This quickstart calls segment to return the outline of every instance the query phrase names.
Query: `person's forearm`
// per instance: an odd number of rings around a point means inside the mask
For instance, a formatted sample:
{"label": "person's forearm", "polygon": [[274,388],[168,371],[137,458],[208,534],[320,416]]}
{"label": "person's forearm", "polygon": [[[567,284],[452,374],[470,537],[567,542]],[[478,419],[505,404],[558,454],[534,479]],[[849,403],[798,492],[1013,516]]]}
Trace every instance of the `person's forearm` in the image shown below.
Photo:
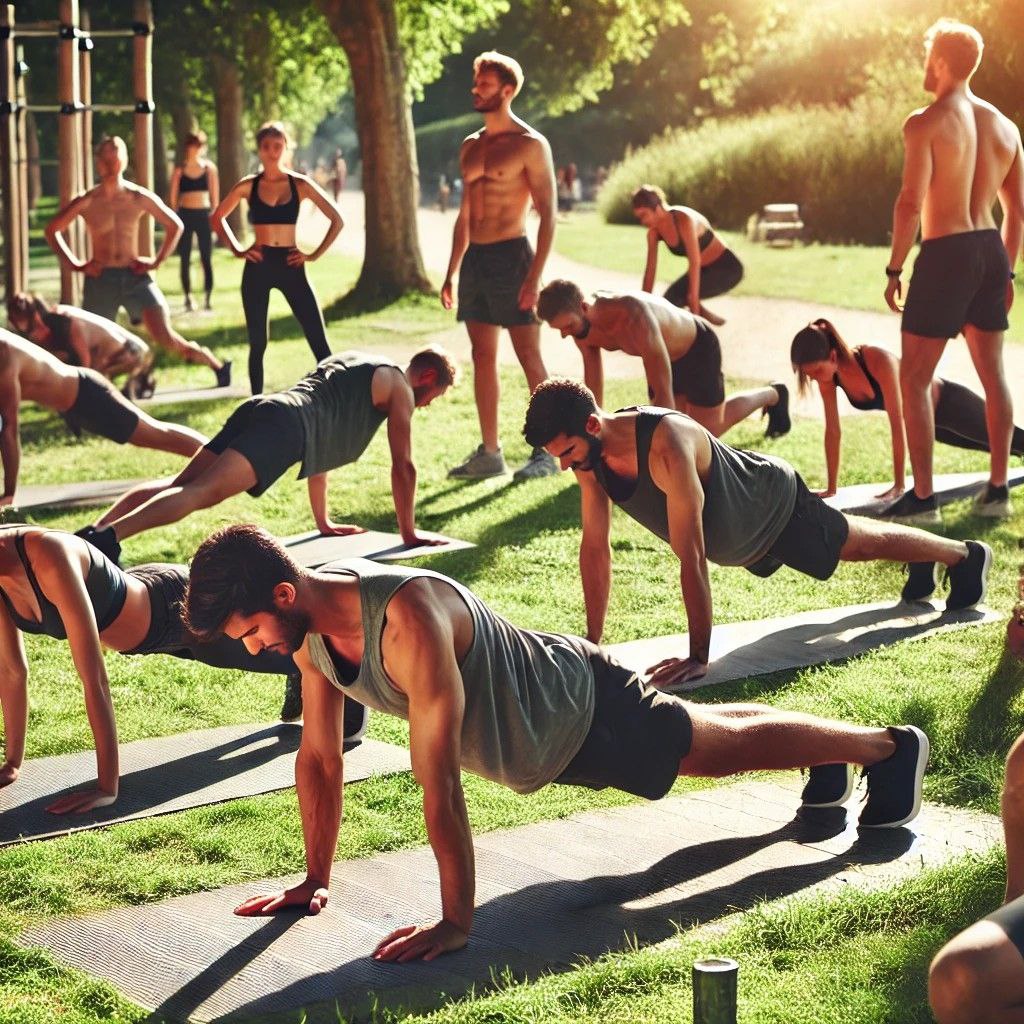
{"label": "person's forearm", "polygon": [[16,491],[19,474],[21,452],[19,431],[16,424],[4,424],[4,428],[0,434],[0,460],[2,460],[4,476],[4,497],[13,497]]}
{"label": "person's forearm", "polygon": [[538,231],[537,242],[533,260],[527,275],[529,279],[537,282],[541,280],[553,242],[556,218],[554,206],[552,204],[548,209],[540,210],[540,223]]}
{"label": "person's forearm", "polygon": [[590,547],[580,546],[579,561],[586,613],[587,637],[592,643],[599,643],[602,637],[609,599],[611,580],[611,558],[610,547],[606,544]]}
{"label": "person's forearm", "polygon": [[166,260],[175,250],[182,233],[182,228],[178,227],[176,231],[169,228],[165,228],[164,240],[160,248],[154,261],[153,269],[155,269],[164,263]]}
{"label": "person's forearm", "polygon": [[231,228],[226,216],[217,216],[215,215],[211,217],[211,226],[215,233],[224,245],[236,256],[241,256],[244,250]]}
{"label": "person's forearm", "polygon": [[327,760],[315,754],[304,753],[300,748],[296,761],[296,787],[303,828],[308,879],[320,886],[328,887],[335,853],[342,812],[342,795],[343,763],[341,753]]}
{"label": "person's forearm", "polygon": [[327,485],[328,478],[326,473],[311,475],[307,480],[307,486],[310,508],[316,527],[322,531],[326,528],[328,522],[327,505]]}
{"label": "person's forearm", "polygon": [[642,291],[648,293],[652,292],[656,274],[656,256],[649,254],[645,267],[642,282]]}
{"label": "person's forearm", "polygon": [[394,504],[399,532],[403,539],[408,542],[412,539],[415,533],[415,504],[417,480],[416,466],[410,461],[392,464],[391,479]]}
{"label": "person's forearm", "polygon": [[471,930],[475,900],[475,871],[473,842],[462,787],[457,777],[439,793],[424,791],[423,809],[428,838],[438,864],[443,918],[467,933]]}
{"label": "person's forearm", "polygon": [[600,408],[603,404],[603,382],[604,378],[603,367],[603,360],[600,352],[596,352],[596,358],[584,359],[584,382],[594,396],[596,403]]}
{"label": "person's forearm", "polygon": [[689,644],[689,656],[706,664],[709,660],[710,644],[712,628],[712,600],[705,559],[693,557],[681,560],[680,576],[682,596],[688,624]]}
{"label": "person's forearm", "polygon": [[20,767],[24,759],[28,712],[27,689],[27,673],[22,669],[6,673],[0,681],[0,699],[4,728],[4,754],[6,763],[14,767]]}
{"label": "person's forearm", "polygon": [[1011,272],[1013,272],[1020,257],[1021,247],[1024,242],[1024,219],[1015,215],[1006,215],[1003,220],[1001,235],[1008,259]]}
{"label": "person's forearm", "polygon": [[920,206],[901,197],[895,203],[893,214],[892,243],[888,267],[894,269],[902,268],[916,239],[920,220]]}
{"label": "person's forearm", "polygon": [[895,418],[890,421],[893,461],[894,484],[902,488],[905,482],[905,444],[902,418]]}
{"label": "person's forearm", "polygon": [[102,656],[98,654],[99,663],[91,667],[83,679],[87,716],[96,746],[97,776],[99,787],[106,792],[116,794],[118,790],[119,770],[118,744],[116,726],[106,673],[102,663]]}
{"label": "person's forearm", "polygon": [[84,261],[79,261],[70,248],[60,231],[47,231],[46,236],[47,240],[58,256],[59,259],[73,270],[81,270],[85,265]]}
{"label": "person's forearm", "polygon": [[827,489],[834,492],[838,486],[841,446],[841,434],[839,430],[826,428],[824,442],[827,473]]}
{"label": "person's forearm", "polygon": [[452,247],[449,263],[446,274],[446,280],[450,281],[460,265],[468,247],[469,242],[468,231],[463,213],[461,210],[456,219],[453,230]]}
{"label": "person's forearm", "polygon": [[671,369],[665,356],[658,357],[653,355],[644,359],[645,371],[648,385],[652,393],[651,401],[653,405],[663,408],[673,409],[675,408],[671,377]]}

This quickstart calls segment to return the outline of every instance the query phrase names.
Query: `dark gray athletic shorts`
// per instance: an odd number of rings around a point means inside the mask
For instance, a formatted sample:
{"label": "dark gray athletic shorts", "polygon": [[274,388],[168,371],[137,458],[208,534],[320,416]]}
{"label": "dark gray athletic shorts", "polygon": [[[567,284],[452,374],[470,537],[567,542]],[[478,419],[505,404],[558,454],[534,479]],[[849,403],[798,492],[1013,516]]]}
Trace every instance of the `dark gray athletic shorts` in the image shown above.
{"label": "dark gray athletic shorts", "polygon": [[993,228],[938,237],[923,242],[916,258],[903,312],[901,328],[904,332],[937,339],[954,338],[967,323],[985,331],[999,331],[1008,329],[1006,299],[1010,268],[1000,234]]}
{"label": "dark gray athletic shorts", "polygon": [[[725,249],[720,256],[711,263],[701,267],[699,293],[701,298],[711,298],[729,291],[738,285],[744,276],[744,268],[738,257],[730,249]],[[680,307],[686,306],[688,301],[690,277],[688,272],[668,287],[663,295],[666,300]]]}
{"label": "dark gray athletic shorts", "polygon": [[79,368],[77,372],[79,377],[78,394],[72,406],[61,415],[73,433],[78,434],[83,430],[109,439],[120,444],[128,442],[140,422],[140,416],[137,408],[121,395],[105,377],[90,368]]}
{"label": "dark gray athletic shorts", "polygon": [[678,776],[680,762],[690,751],[693,727],[683,700],[642,683],[636,674],[622,666],[597,646],[579,638],[572,639],[582,645],[593,669],[595,690],[595,707],[592,725],[580,749],[563,772],[553,781],[558,784],[575,785],[597,790],[610,787],[653,800],[665,796]]}
{"label": "dark gray athletic shorts", "polygon": [[133,325],[141,322],[143,309],[153,307],[166,307],[166,300],[149,273],[136,274],[128,268],[106,268],[96,277],[85,276],[82,306],[85,310],[115,321],[119,308],[124,307]]}
{"label": "dark gray athletic shorts", "polygon": [[750,572],[762,577],[768,577],[783,565],[820,580],[827,580],[835,571],[840,559],[840,554],[849,534],[849,522],[844,514],[828,505],[819,497],[809,491],[800,475],[796,474],[797,491],[793,511],[785,526],[762,559],[746,567]]}
{"label": "dark gray athletic shorts", "polygon": [[527,237],[519,237],[485,245],[470,244],[463,258],[459,273],[457,319],[509,327],[534,324],[538,322],[532,310],[519,309],[519,293],[533,260],[534,253]]}
{"label": "dark gray athletic shorts", "polygon": [[302,459],[305,442],[305,434],[299,417],[291,407],[262,396],[254,396],[241,404],[231,415],[222,428],[205,446],[210,451],[219,455],[229,448],[238,452],[250,463],[257,477],[257,484],[247,492],[254,497],[260,496],[293,465]]}
{"label": "dark gray athletic shorts", "polygon": [[999,908],[984,919],[997,924],[1005,933],[1024,958],[1024,897],[1020,897]]}
{"label": "dark gray athletic shorts", "polygon": [[[695,320],[697,331],[694,342],[685,354],[671,363],[673,395],[682,395],[693,406],[714,408],[725,401],[724,377],[722,373],[721,346],[717,335],[708,323],[698,316]],[[653,390],[648,388],[649,397],[653,398]]]}

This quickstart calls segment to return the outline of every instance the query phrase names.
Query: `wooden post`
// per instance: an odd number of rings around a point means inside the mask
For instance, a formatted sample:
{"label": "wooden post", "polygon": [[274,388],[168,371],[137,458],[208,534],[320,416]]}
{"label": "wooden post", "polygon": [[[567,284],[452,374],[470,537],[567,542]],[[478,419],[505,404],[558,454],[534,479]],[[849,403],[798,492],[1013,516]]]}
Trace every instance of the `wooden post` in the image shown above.
{"label": "wooden post", "polygon": [[[59,117],[58,152],[59,201],[61,209],[71,202],[77,193],[80,179],[79,164],[81,159],[79,73],[77,37],[79,11],[78,0],[59,0],[60,33],[58,59],[58,99],[61,106]],[[79,275],[61,262],[61,301],[66,304],[79,305],[81,286]],[[64,233],[75,254],[81,256],[81,225],[77,221]]]}
{"label": "wooden post", "polygon": [[15,73],[16,61],[14,33],[15,10],[13,3],[0,3],[0,26],[3,30],[0,42],[0,128],[0,186],[3,192],[3,226],[5,289],[7,297],[23,288],[23,269],[20,265],[22,250],[20,239],[22,214],[19,209],[16,165],[18,149]]}
{"label": "wooden post", "polygon": [[[134,0],[133,11],[133,82],[136,111],[134,118],[134,169],[136,182],[151,191],[154,187],[153,162],[153,122],[154,112],[152,78],[152,46],[153,18],[150,0]],[[153,255],[153,219],[149,216],[140,217],[138,242],[140,255]]]}
{"label": "wooden post", "polygon": [[88,35],[90,24],[90,12],[82,10],[81,15],[81,27],[84,35],[78,41],[80,91],[81,101],[85,107],[82,113],[82,158],[80,167],[81,175],[80,189],[85,192],[94,185],[93,128],[91,77],[91,52],[94,45]]}
{"label": "wooden post", "polygon": [[19,290],[27,290],[29,283],[29,222],[30,210],[28,178],[29,174],[27,94],[24,75],[27,67],[24,61],[24,47],[16,46],[16,59],[15,96],[18,108],[14,116],[17,140],[17,174],[15,183],[18,199],[18,216],[20,232],[19,243],[20,254],[18,262],[20,270]]}

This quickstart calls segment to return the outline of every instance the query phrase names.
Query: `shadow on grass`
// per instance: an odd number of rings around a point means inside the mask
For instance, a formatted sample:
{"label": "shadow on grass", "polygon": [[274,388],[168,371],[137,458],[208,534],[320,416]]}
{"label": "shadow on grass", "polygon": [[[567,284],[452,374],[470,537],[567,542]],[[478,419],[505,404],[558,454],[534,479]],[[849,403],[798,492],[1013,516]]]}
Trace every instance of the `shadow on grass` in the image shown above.
{"label": "shadow on grass", "polygon": [[986,752],[995,751],[1005,755],[1021,728],[1020,716],[1011,714],[1010,708],[1024,689],[1024,664],[1004,648],[1000,659],[986,684],[982,688],[968,710],[963,735],[963,744],[966,748]]}

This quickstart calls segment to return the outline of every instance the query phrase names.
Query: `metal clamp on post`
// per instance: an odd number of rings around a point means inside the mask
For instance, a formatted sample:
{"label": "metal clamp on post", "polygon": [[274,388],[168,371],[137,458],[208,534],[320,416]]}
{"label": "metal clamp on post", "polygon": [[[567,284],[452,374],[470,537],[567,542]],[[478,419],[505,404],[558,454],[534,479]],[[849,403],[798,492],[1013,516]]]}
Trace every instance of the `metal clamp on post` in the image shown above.
{"label": "metal clamp on post", "polygon": [[14,27],[8,24],[0,26],[0,41],[5,41],[11,38],[14,33]]}
{"label": "metal clamp on post", "polygon": [[65,102],[61,103],[59,113],[63,115],[73,115],[81,112],[86,109],[85,105],[79,101],[74,102]]}
{"label": "metal clamp on post", "polygon": [[136,100],[134,112],[138,114],[147,114],[152,115],[155,111],[156,107],[152,101],[139,99],[141,100]]}
{"label": "metal clamp on post", "polygon": [[152,32],[151,26],[145,22],[133,22],[131,28],[134,35],[139,36],[149,36]]}
{"label": "metal clamp on post", "polygon": [[2,101],[0,104],[0,116],[7,116],[15,114],[23,107],[16,101]]}
{"label": "metal clamp on post", "polygon": [[82,34],[81,30],[76,26],[61,23],[58,30],[58,35],[61,40],[71,40],[78,39]]}
{"label": "metal clamp on post", "polygon": [[91,36],[83,32],[80,35],[78,43],[78,48],[80,52],[91,52],[95,47],[94,41]]}
{"label": "metal clamp on post", "polygon": [[30,66],[23,60],[19,60],[15,62],[14,70],[15,76],[19,78],[25,76],[30,72]]}

